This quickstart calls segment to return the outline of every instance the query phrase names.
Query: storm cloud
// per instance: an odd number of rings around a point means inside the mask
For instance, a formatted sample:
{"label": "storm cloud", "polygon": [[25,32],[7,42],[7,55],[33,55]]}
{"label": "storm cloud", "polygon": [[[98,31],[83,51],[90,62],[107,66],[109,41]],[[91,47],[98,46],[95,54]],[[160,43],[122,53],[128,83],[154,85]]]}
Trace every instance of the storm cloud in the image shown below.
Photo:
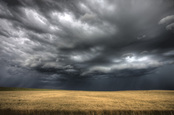
{"label": "storm cloud", "polygon": [[[171,67],[173,70],[174,56],[174,0],[82,0],[1,0],[0,5],[0,86],[7,86],[30,87],[52,88],[69,89],[98,90],[119,90],[129,88],[134,81],[139,83],[130,89],[150,89],[159,88],[174,89],[173,85],[162,87],[157,87],[156,82],[148,87],[145,83],[148,76],[151,76],[149,82],[157,81],[163,77],[168,76],[161,84],[166,84],[172,80],[173,71],[170,71],[170,74],[166,74],[167,68]],[[114,85],[115,88],[111,88],[108,84],[116,84],[112,81],[118,82],[120,81],[119,85]],[[161,70],[164,74],[157,77],[156,72]],[[106,84],[101,86],[101,84]]]}

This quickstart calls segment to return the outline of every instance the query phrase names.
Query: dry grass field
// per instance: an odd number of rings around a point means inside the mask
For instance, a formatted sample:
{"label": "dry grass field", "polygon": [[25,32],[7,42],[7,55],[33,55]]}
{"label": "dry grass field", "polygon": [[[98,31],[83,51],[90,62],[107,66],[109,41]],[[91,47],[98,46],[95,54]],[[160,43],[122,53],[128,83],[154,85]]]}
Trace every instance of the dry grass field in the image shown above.
{"label": "dry grass field", "polygon": [[14,91],[0,91],[0,115],[43,115],[84,115],[118,115],[116,114],[123,115],[129,114],[136,115],[150,115],[148,114],[157,115],[164,115],[162,114],[170,115],[174,115],[174,91],[164,90],[160,90],[138,91],[107,91],[103,92],[99,91],[77,91],[55,90],[33,90],[35,91],[30,90]]}

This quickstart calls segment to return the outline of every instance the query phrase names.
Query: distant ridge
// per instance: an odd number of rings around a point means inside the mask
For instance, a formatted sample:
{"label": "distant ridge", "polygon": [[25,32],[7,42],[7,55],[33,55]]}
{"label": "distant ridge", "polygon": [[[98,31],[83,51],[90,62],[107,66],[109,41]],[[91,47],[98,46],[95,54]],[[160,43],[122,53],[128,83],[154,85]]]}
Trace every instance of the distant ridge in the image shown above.
{"label": "distant ridge", "polygon": [[43,91],[56,90],[54,89],[45,89],[31,88],[26,88],[12,87],[0,87],[0,91]]}

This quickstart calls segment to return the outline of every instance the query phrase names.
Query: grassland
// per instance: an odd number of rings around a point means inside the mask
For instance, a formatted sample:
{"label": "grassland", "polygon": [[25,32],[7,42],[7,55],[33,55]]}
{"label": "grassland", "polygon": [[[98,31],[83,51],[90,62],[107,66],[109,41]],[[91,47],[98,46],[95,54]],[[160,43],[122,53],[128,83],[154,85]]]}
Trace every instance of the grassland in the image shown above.
{"label": "grassland", "polygon": [[84,115],[123,115],[150,115],[148,114],[157,115],[174,115],[174,91],[164,90],[160,90],[138,91],[107,91],[103,92],[95,91],[76,91],[56,90],[52,90],[34,89],[34,91],[31,89],[16,89],[12,91],[7,90],[3,91],[3,88],[0,88],[0,115],[21,115],[19,114],[26,115]]}

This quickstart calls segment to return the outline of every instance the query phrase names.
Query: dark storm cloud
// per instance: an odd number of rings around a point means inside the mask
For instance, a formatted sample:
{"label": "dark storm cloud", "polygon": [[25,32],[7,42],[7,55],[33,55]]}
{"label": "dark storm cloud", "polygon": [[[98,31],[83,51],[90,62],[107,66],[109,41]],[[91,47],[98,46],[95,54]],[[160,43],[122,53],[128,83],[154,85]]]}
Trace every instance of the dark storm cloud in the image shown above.
{"label": "dark storm cloud", "polygon": [[[0,45],[1,67],[2,72],[0,74],[2,80],[14,78],[16,79],[16,83],[20,83],[20,79],[25,83],[24,79],[31,79],[31,84],[38,84],[39,87],[48,84],[48,87],[67,87],[62,84],[66,81],[67,85],[72,81],[80,83],[78,80],[86,79],[90,78],[94,79],[103,78],[132,78],[136,76],[154,75],[154,71],[160,67],[171,65],[174,61],[173,57],[174,43],[174,16],[173,12],[174,8],[174,0],[100,0],[83,1],[77,0],[13,0],[2,0],[0,3]],[[22,78],[22,74],[30,73],[24,78]],[[11,70],[15,71],[19,74],[14,74]],[[18,67],[18,71],[14,69]],[[6,82],[0,83],[4,85]]]}
{"label": "dark storm cloud", "polygon": [[21,2],[18,0],[12,0],[14,1],[8,0],[3,0],[1,1],[5,2],[8,6],[13,7],[21,5]]}

